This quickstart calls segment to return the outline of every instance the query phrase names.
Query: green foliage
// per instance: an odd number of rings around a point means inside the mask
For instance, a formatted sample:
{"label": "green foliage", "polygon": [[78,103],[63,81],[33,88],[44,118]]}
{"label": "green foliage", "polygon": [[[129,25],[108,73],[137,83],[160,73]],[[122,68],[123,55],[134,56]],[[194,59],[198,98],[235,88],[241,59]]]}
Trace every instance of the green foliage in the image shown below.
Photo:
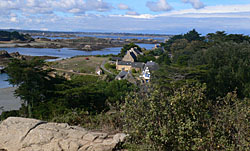
{"label": "green foliage", "polygon": [[172,37],[167,41],[165,42],[167,43],[161,43],[161,46],[163,46],[165,50],[169,51],[170,53],[170,48],[173,43],[177,40],[183,39],[184,38],[183,35],[176,35]]}
{"label": "green foliage", "polygon": [[[206,42],[198,38],[199,34],[195,31],[191,31],[184,36],[196,37],[195,40],[190,41],[190,40],[174,38],[170,40],[169,51],[171,51],[172,58],[171,62],[173,67],[176,65],[188,68],[196,68],[200,66],[206,66],[206,74],[203,74],[203,77],[198,77],[201,81],[207,83],[208,89],[208,93],[209,97],[214,99],[219,96],[224,97],[227,93],[232,91],[237,90],[237,93],[240,98],[249,97],[250,87],[249,80],[250,78],[249,73],[249,58],[250,54],[249,43],[249,37],[247,36],[236,34],[232,34],[228,35],[224,32],[219,31],[215,33],[211,33],[206,36],[207,37]],[[165,53],[158,58],[158,63],[162,65],[163,59],[166,55]],[[168,71],[162,71],[165,73]],[[199,76],[201,74],[196,74]]]}
{"label": "green foliage", "polygon": [[144,62],[145,63],[149,61],[155,61],[156,60],[154,56],[150,55],[140,55],[137,57],[137,61],[140,62]]}
{"label": "green foliage", "polygon": [[241,43],[245,41],[250,42],[250,38],[249,36],[245,36],[241,34],[230,34],[228,35],[224,32],[226,31],[218,31],[215,33],[211,33],[207,34],[207,40],[210,42],[215,42],[213,43],[221,42],[232,41],[237,43]]}
{"label": "green foliage", "polygon": [[207,143],[207,147],[211,150],[224,150],[229,151],[234,150],[243,151],[250,150],[250,140],[249,142],[250,134],[250,125],[249,127],[250,119],[250,99],[246,98],[242,100],[237,97],[236,92],[228,93],[227,96],[219,100],[219,104],[213,106],[212,111],[213,115],[211,119],[209,119],[207,127],[208,132],[208,136],[204,139]]}
{"label": "green foliage", "polygon": [[26,61],[14,59],[8,66],[6,70],[9,76],[9,80],[8,78],[9,83],[13,85],[17,85],[18,87],[15,91],[15,95],[19,97],[26,102],[24,103],[27,104],[29,109],[29,117],[32,117],[32,113],[33,107],[40,103],[40,102],[44,102],[48,100],[48,99],[51,95],[53,87],[53,83],[57,81],[52,77],[47,74],[51,71],[50,70],[46,70],[42,67],[46,66],[44,61],[37,58],[35,58],[29,61]]}
{"label": "green foliage", "polygon": [[132,69],[132,73],[136,73],[138,72],[134,69]]}
{"label": "green foliage", "polygon": [[138,50],[141,51],[142,51],[140,47],[137,45],[133,43],[128,44],[124,45],[122,49],[121,50],[121,51],[118,56],[121,57],[125,56],[126,52],[132,48],[137,47]]}
{"label": "green foliage", "polygon": [[100,113],[103,111],[107,111],[110,107],[116,107],[123,102],[126,94],[131,91],[134,90],[134,86],[126,81],[116,81],[106,82],[102,80],[95,76],[76,76],[72,77],[72,80],[68,81],[60,77],[51,77],[50,74],[51,70],[45,69],[46,65],[44,61],[37,58],[28,61],[18,60],[14,59],[9,65],[7,69],[7,73],[9,74],[9,82],[14,85],[19,86],[15,92],[16,96],[20,97],[25,103],[23,105],[27,110],[22,111],[28,111],[28,116],[41,119],[50,119],[58,115],[63,115],[67,109],[79,109],[87,111],[91,114],[95,114]]}
{"label": "green foliage", "polygon": [[1,121],[4,120],[9,117],[19,117],[20,115],[19,116],[19,111],[17,110],[14,110],[10,111],[5,111],[1,113],[0,118]]}
{"label": "green foliage", "polygon": [[159,56],[163,54],[164,52],[162,48],[155,48],[157,49],[150,50],[148,54],[155,56]]}
{"label": "green foliage", "polygon": [[90,112],[97,113],[102,111],[106,109],[105,100],[105,95],[104,91],[107,84],[103,81],[99,81],[98,77],[92,76],[78,76],[76,77],[70,81],[66,81],[66,82],[59,85],[57,85],[57,89],[56,93],[61,97],[59,101],[63,103],[63,105],[67,108],[71,108],[73,109],[80,108]]}
{"label": "green foliage", "polygon": [[103,66],[107,69],[116,69],[116,65],[114,64],[107,63]]}
{"label": "green foliage", "polygon": [[125,80],[117,80],[109,82],[107,87],[106,88],[106,96],[108,97],[107,99],[107,103],[111,108],[115,108],[118,109],[120,105],[124,103],[125,99],[126,95],[127,97],[127,93],[128,93],[135,90],[135,86],[127,81]]}
{"label": "green foliage", "polygon": [[200,34],[194,29],[188,32],[189,33],[184,34],[184,38],[188,40],[189,42],[194,41],[201,41],[205,39],[199,35],[202,35]]}
{"label": "green foliage", "polygon": [[182,87],[177,89],[173,89],[171,93],[162,93],[157,90],[153,90],[146,96],[138,94],[129,95],[122,109],[122,113],[125,124],[124,126],[126,130],[130,135],[130,143],[146,147],[146,150],[174,150],[178,151],[189,150],[212,150],[250,150],[249,138],[250,130],[249,124],[250,118],[249,114],[250,108],[249,99],[241,100],[237,99],[236,95],[229,94],[229,95],[217,102],[226,102],[223,104],[213,104],[212,101],[208,100],[205,94],[206,92],[206,86],[199,84],[187,84]]}
{"label": "green foliage", "polygon": [[80,110],[68,110],[62,115],[55,116],[50,120],[53,122],[63,123],[67,123],[71,125],[81,125],[82,127],[94,130],[99,130],[106,131],[114,133],[121,131],[122,127],[121,117],[120,116],[119,112],[115,112],[111,113],[107,112],[108,113],[101,113],[96,115],[92,115],[87,112],[88,111]]}
{"label": "green foliage", "polygon": [[147,150],[199,150],[199,148],[204,143],[199,141],[202,139],[202,135],[204,127],[203,126],[206,122],[205,120],[208,116],[206,111],[208,106],[208,102],[205,98],[204,91],[205,87],[200,85],[193,85],[191,86],[185,86],[179,90],[175,90],[173,95],[169,96],[162,96],[157,90],[153,92],[148,96],[144,97],[138,96],[137,94],[135,98],[131,97],[127,98],[127,100],[123,108],[124,122],[125,120],[127,130],[131,137],[131,141],[137,144],[144,143],[149,145]]}
{"label": "green foliage", "polygon": [[159,56],[159,59],[158,57],[156,61],[158,64],[169,65],[171,64],[171,61],[168,53],[164,53],[163,55]]}
{"label": "green foliage", "polygon": [[208,86],[209,93],[213,95],[213,98],[220,96],[225,96],[229,92],[236,90],[239,97],[243,98],[244,97],[250,97],[250,71],[250,65],[249,67],[250,61],[249,57],[250,55],[250,47],[248,42],[243,43],[239,44],[232,42],[225,42],[223,43],[219,43],[213,46],[208,49],[204,56],[209,68],[208,67],[208,72],[205,83],[206,82]]}

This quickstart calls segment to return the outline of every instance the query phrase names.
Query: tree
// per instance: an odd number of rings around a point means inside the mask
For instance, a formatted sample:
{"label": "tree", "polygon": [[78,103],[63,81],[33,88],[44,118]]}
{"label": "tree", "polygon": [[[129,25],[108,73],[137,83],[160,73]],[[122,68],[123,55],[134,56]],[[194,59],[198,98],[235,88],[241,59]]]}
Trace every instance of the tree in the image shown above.
{"label": "tree", "polygon": [[8,80],[10,84],[18,86],[18,87],[15,91],[15,95],[19,97],[24,101],[28,108],[28,116],[32,118],[32,111],[35,105],[36,106],[40,102],[44,102],[48,99],[47,98],[51,96],[51,90],[53,86],[54,85],[50,82],[54,79],[48,74],[52,71],[51,70],[47,70],[43,67],[45,67],[45,63],[44,61],[37,58],[35,58],[29,61],[14,59],[8,66],[6,70],[8,75],[9,75],[9,79]]}
{"label": "tree", "polygon": [[231,42],[218,43],[215,45],[209,48],[205,54],[205,60],[208,67],[208,73],[205,79],[208,87],[209,94],[215,98],[219,96],[223,97],[229,92],[236,90],[238,97],[242,98],[246,97],[250,97],[250,69],[250,65],[249,67],[250,61],[249,57],[250,55],[250,47],[248,42],[244,42],[239,44],[231,41]]}
{"label": "tree", "polygon": [[171,63],[171,61],[168,53],[164,53],[160,56],[159,55],[159,59],[158,57],[156,61],[159,65],[160,64],[170,65]]}
{"label": "tree", "polygon": [[188,40],[189,42],[194,41],[202,41],[204,38],[200,36],[202,34],[200,34],[194,29],[188,32],[189,33],[184,34],[184,38]]}

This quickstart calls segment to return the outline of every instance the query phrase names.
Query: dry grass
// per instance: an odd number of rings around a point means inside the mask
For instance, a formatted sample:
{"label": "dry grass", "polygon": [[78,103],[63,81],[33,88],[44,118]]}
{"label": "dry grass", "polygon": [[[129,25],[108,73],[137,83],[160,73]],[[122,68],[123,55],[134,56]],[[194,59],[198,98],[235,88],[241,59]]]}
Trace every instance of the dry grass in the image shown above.
{"label": "dry grass", "polygon": [[[106,57],[99,57],[92,56],[88,57],[76,57],[68,59],[57,61],[53,62],[51,66],[54,68],[57,68],[67,70],[72,70],[76,72],[83,73],[95,73],[96,67],[101,65],[103,61],[106,61],[110,58]],[[85,59],[88,58],[89,58],[89,60]]]}

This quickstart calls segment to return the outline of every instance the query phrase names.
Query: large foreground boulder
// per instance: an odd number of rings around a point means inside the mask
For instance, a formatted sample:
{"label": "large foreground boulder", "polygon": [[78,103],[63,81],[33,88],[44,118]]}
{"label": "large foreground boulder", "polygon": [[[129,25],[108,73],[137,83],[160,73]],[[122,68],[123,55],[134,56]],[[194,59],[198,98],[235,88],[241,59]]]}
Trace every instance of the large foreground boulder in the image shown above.
{"label": "large foreground boulder", "polygon": [[15,151],[109,151],[115,148],[119,143],[124,141],[126,135],[121,133],[114,135],[109,135],[106,133],[92,132],[88,131],[83,128],[74,126],[69,126],[68,124],[48,123],[43,121],[32,119],[23,118],[15,117],[11,117],[1,122],[0,127],[0,150]]}

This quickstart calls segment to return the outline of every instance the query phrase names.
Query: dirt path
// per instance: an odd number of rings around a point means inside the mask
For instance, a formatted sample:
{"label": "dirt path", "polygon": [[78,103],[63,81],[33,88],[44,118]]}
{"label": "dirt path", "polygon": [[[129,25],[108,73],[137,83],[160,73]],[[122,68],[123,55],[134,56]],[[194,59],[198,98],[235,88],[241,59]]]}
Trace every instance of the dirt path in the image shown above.
{"label": "dirt path", "polygon": [[106,62],[105,60],[104,60],[101,65],[101,67],[105,72],[109,72],[108,73],[113,75],[113,73],[105,68],[104,66]]}

